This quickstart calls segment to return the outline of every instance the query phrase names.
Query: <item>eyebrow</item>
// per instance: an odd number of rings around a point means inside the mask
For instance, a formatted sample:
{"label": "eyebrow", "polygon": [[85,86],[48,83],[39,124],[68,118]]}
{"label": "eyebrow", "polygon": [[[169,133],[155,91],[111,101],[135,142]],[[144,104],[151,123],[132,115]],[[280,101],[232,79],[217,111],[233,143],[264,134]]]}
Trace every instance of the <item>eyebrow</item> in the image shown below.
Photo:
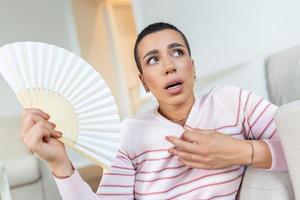
{"label": "eyebrow", "polygon": [[[177,47],[185,47],[181,44],[177,43],[172,43],[168,45],[168,49],[171,49]],[[156,54],[160,51],[156,50],[158,49],[154,49],[152,50],[148,52],[147,52],[143,58],[144,60],[145,58],[146,57],[150,55]]]}

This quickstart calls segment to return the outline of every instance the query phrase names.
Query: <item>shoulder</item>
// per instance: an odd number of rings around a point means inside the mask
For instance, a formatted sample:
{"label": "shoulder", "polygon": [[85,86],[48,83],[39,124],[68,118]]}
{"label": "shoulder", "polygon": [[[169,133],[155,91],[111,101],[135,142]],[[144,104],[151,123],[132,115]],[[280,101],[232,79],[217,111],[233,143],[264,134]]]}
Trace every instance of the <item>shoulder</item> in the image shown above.
{"label": "shoulder", "polygon": [[121,128],[122,132],[126,132],[131,131],[136,129],[140,129],[141,127],[145,127],[150,125],[150,124],[154,123],[155,119],[153,113],[154,108],[140,113],[138,113],[132,116],[125,118],[122,122]]}
{"label": "shoulder", "polygon": [[202,97],[206,98],[208,100],[216,100],[221,99],[224,101],[236,101],[243,92],[243,89],[241,88],[229,85],[225,85],[227,86],[216,86],[214,87],[210,90],[202,95]]}

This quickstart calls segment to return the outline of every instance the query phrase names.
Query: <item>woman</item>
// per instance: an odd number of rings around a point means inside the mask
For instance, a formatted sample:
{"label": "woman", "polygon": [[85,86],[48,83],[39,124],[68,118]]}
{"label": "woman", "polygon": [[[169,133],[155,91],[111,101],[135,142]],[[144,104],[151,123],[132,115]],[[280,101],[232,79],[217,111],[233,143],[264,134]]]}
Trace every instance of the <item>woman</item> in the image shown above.
{"label": "woman", "polygon": [[183,33],[175,27],[166,23],[156,23],[148,26],[139,34],[135,46],[135,60],[140,73],[140,79],[146,91],[152,93],[160,104],[155,108],[149,111],[124,120],[122,124],[123,136],[119,152],[110,170],[103,175],[99,188],[96,195],[83,181],[69,160],[63,144],[56,140],[63,134],[55,131],[55,124],[51,123],[47,114],[35,109],[29,109],[24,112],[23,124],[21,134],[22,141],[26,144],[28,148],[47,161],[51,169],[63,199],[77,200],[102,199],[210,199],[218,198],[235,199],[240,185],[245,166],[250,165],[255,167],[273,170],[287,170],[286,164],[280,143],[277,134],[273,116],[277,107],[255,94],[235,87],[219,87],[212,90],[206,95],[195,97],[193,90],[195,75],[195,69],[189,45]]}

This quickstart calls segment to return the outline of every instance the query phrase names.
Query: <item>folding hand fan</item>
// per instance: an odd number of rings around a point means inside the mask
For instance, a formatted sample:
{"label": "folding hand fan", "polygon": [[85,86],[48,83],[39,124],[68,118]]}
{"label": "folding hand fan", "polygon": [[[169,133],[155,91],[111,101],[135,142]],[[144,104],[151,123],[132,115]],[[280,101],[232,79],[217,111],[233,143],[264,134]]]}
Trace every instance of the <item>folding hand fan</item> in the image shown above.
{"label": "folding hand fan", "polygon": [[120,121],[116,104],[111,92],[104,80],[88,63],[76,55],[64,49],[49,44],[33,42],[20,42],[6,45],[0,48],[0,71],[5,79],[13,90],[24,108],[38,108],[46,112],[51,116],[51,120],[57,125],[55,128],[63,133],[63,137],[60,139],[63,143],[95,161],[104,168],[109,168],[115,156],[119,146],[120,130]]}

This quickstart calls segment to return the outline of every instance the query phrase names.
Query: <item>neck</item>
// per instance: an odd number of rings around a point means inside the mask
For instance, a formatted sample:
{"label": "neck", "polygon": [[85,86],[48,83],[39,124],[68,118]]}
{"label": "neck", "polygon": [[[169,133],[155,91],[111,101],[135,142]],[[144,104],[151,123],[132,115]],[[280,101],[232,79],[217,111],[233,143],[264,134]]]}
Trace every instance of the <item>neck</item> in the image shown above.
{"label": "neck", "polygon": [[191,109],[194,103],[195,99],[194,95],[192,94],[187,100],[180,104],[174,105],[160,103],[158,111],[161,115],[173,122],[179,124],[183,126],[185,123],[187,119]]}

